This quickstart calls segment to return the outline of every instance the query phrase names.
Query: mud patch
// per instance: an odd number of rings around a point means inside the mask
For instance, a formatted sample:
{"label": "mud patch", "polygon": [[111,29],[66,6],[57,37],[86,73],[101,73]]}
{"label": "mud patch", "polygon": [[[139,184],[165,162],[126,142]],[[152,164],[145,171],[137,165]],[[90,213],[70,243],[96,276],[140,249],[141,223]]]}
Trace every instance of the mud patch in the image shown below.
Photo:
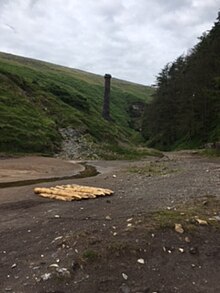
{"label": "mud patch", "polygon": [[39,183],[43,183],[59,181],[71,179],[76,179],[90,177],[97,176],[99,173],[95,167],[91,165],[83,164],[81,164],[85,166],[85,169],[77,174],[69,176],[56,177],[46,178],[41,178],[28,180],[24,180],[9,182],[1,182],[0,184],[0,188],[19,187],[24,186],[37,184]]}

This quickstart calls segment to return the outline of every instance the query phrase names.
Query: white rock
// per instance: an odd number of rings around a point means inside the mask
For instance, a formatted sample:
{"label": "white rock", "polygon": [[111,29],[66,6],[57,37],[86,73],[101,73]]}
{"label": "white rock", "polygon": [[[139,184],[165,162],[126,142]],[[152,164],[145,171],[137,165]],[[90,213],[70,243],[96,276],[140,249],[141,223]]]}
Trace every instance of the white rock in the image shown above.
{"label": "white rock", "polygon": [[46,273],[42,275],[41,274],[41,279],[44,281],[46,281],[51,278],[52,274],[50,273]]}
{"label": "white rock", "polygon": [[144,264],[145,263],[144,259],[140,258],[142,259],[138,259],[137,262],[141,264]]}
{"label": "white rock", "polygon": [[205,220],[201,220],[203,219],[196,218],[196,221],[201,225],[208,225],[208,222]]}
{"label": "white rock", "polygon": [[177,224],[176,222],[175,226],[175,230],[176,232],[181,234],[184,233],[184,230],[181,224]]}
{"label": "white rock", "polygon": [[128,276],[124,273],[122,273],[122,277],[126,280],[128,279]]}
{"label": "white rock", "polygon": [[59,265],[57,264],[52,264],[48,267],[55,268],[59,268]]}

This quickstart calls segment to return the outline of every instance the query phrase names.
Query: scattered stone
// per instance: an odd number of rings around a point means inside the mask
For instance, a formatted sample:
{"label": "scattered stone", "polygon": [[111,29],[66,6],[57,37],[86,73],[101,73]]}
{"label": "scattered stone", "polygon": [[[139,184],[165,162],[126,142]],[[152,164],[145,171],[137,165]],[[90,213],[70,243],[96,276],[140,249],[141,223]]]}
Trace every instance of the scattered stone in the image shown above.
{"label": "scattered stone", "polygon": [[50,273],[46,273],[42,275],[41,276],[41,280],[45,281],[49,280],[52,276],[52,274]]}
{"label": "scattered stone", "polygon": [[196,218],[196,220],[199,224],[200,225],[208,225],[208,222],[205,220],[201,220],[203,219]]}
{"label": "scattered stone", "polygon": [[40,266],[35,266],[31,269],[36,270],[40,269]]}
{"label": "scattered stone", "polygon": [[117,232],[115,232],[114,231],[113,236],[116,236],[117,234]]}
{"label": "scattered stone", "polygon": [[60,215],[54,215],[54,218],[60,218]]}
{"label": "scattered stone", "polygon": [[131,222],[133,219],[134,218],[131,218],[127,219],[127,222]]}
{"label": "scattered stone", "polygon": [[12,288],[8,288],[10,287],[3,289],[7,292],[13,291],[12,290]]}
{"label": "scattered stone", "polygon": [[127,227],[132,227],[132,225],[133,224],[129,223],[128,222]]}
{"label": "scattered stone", "polygon": [[115,174],[111,177],[116,178],[117,176]]}
{"label": "scattered stone", "polygon": [[220,216],[214,216],[214,218],[218,221],[220,221]]}
{"label": "scattered stone", "polygon": [[185,242],[190,243],[191,241],[189,237],[185,237]]}
{"label": "scattered stone", "polygon": [[124,273],[122,273],[122,277],[126,280],[128,279],[128,276]]}
{"label": "scattered stone", "polygon": [[57,268],[56,270],[58,277],[63,278],[70,278],[71,276],[70,272],[66,269],[68,268]]}
{"label": "scattered stone", "polygon": [[15,262],[11,267],[12,269],[17,267],[17,264]]}
{"label": "scattered stone", "polygon": [[175,227],[175,231],[178,233],[183,234],[184,232],[184,230],[181,224],[177,224],[176,222]]}
{"label": "scattered stone", "polygon": [[111,217],[109,215],[104,218],[107,220],[111,220]]}
{"label": "scattered stone", "polygon": [[57,264],[52,264],[48,267],[53,268],[59,268],[59,265]]}
{"label": "scattered stone", "polygon": [[55,238],[52,242],[53,243],[56,241],[60,240],[64,237],[63,236],[59,236]]}
{"label": "scattered stone", "polygon": [[189,249],[189,253],[195,255],[199,253],[197,252],[199,252],[197,247],[190,247]]}
{"label": "scattered stone", "polygon": [[137,260],[138,263],[143,264],[145,263],[144,259],[141,258]]}
{"label": "scattered stone", "polygon": [[179,248],[179,252],[184,253],[184,249],[183,248]]}

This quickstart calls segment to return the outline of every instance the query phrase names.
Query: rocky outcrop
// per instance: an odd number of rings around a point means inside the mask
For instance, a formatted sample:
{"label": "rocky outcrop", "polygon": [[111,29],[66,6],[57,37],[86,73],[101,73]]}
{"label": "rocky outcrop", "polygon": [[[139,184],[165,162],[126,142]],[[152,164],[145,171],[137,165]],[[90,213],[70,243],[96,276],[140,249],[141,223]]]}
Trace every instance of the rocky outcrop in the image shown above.
{"label": "rocky outcrop", "polygon": [[58,156],[65,159],[97,159],[98,157],[95,153],[94,143],[92,141],[89,135],[85,133],[85,131],[74,129],[70,127],[66,127],[68,128],[63,128],[59,129],[59,131],[63,139],[61,147],[61,150]]}

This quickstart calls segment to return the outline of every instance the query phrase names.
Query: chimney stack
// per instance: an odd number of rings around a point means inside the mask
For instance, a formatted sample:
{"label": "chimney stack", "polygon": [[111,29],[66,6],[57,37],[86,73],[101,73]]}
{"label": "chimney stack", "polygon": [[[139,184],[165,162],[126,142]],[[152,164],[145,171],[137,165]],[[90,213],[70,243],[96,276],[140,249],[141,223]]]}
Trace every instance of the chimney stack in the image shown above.
{"label": "chimney stack", "polygon": [[105,80],[104,98],[103,106],[103,110],[102,114],[104,119],[109,121],[111,120],[110,113],[110,91],[111,75],[109,74],[105,74],[104,78]]}

